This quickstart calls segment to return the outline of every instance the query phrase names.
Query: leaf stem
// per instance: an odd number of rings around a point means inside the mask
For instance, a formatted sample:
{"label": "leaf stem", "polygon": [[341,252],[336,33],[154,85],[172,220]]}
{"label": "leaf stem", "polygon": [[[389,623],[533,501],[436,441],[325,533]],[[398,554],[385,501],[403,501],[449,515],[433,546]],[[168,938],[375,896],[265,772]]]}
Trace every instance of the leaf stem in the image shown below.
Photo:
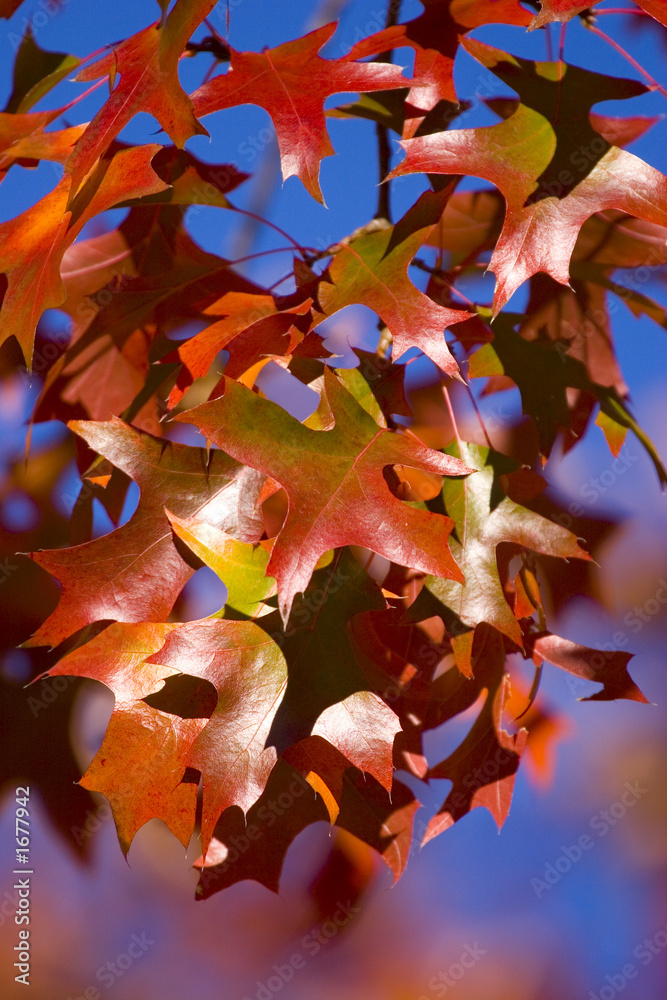
{"label": "leaf stem", "polygon": [[600,9],[594,8],[593,12],[596,17],[607,14],[631,14],[645,16],[650,16],[647,11],[637,8],[616,8]]}
{"label": "leaf stem", "polygon": [[246,209],[239,208],[238,206],[232,206],[232,210],[248,217],[258,222],[266,225],[273,229],[285,238],[297,250],[301,253],[304,250],[308,250],[313,248],[304,248],[285,231],[274,223],[263,217]]}
{"label": "leaf stem", "polygon": [[545,32],[547,55],[547,61],[552,62],[554,61],[554,57],[553,42],[551,32],[551,25],[547,23],[546,28],[546,34]]}
{"label": "leaf stem", "polygon": [[470,399],[472,405],[485,438],[488,445],[491,449],[495,450],[490,438],[488,431],[471,388],[468,382],[464,382],[469,395]]}
{"label": "leaf stem", "polygon": [[460,436],[457,422],[447,386],[443,384],[443,394],[455,437],[459,450],[459,457],[463,456],[462,440]]}

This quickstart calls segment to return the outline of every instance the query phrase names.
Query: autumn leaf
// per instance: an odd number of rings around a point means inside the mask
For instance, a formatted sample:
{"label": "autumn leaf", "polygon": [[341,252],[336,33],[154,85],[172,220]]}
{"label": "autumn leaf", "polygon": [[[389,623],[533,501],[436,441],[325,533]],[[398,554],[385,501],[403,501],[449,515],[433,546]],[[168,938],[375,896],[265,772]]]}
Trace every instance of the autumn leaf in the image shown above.
{"label": "autumn leaf", "polygon": [[420,85],[412,87],[406,103],[406,128],[403,138],[410,138],[415,134],[426,114],[437,106],[441,100],[456,104],[458,100],[453,78],[454,63],[461,39],[469,31],[489,23],[527,25],[531,22],[530,14],[522,8],[518,0],[422,0],[425,10],[416,18],[406,23],[388,28],[366,40],[362,51],[366,54],[377,51],[373,46],[383,45],[387,47],[410,46],[415,50],[414,79]]}
{"label": "autumn leaf", "polygon": [[547,632],[533,633],[526,641],[526,647],[539,661],[543,658],[557,666],[583,679],[602,683],[603,687],[600,691],[579,700],[601,700],[628,699],[645,703],[649,702],[632,680],[627,669],[627,665],[633,655],[619,650],[612,651],[598,650],[581,645]]}
{"label": "autumn leaf", "polygon": [[441,217],[449,191],[439,193],[425,192],[399,223],[393,226],[377,226],[336,246],[333,258],[318,289],[318,300],[324,315],[329,316],[354,303],[363,303],[376,311],[392,334],[394,362],[413,346],[419,346],[447,375],[460,378],[458,367],[444,339],[445,328],[468,318],[470,313],[439,305],[415,287],[408,277],[408,266]]}
{"label": "autumn leaf", "polygon": [[467,50],[521,95],[522,102],[509,119],[493,126],[446,132],[403,141],[407,157],[391,174],[391,178],[420,171],[445,174],[471,173],[495,183],[507,201],[505,222],[489,265],[497,280],[493,306],[495,316],[523,281],[542,270],[562,284],[568,284],[570,259],[581,225],[594,213],[612,207],[659,225],[667,225],[667,177],[629,152],[610,145],[592,126],[587,112],[596,101],[633,97],[646,91],[637,81],[607,77],[570,65],[559,68],[559,63],[534,63],[502,52],[478,41],[465,40]]}
{"label": "autumn leaf", "polygon": [[[540,0],[541,11],[535,15],[528,28],[529,31],[545,26],[556,21],[561,22],[567,22],[580,13],[587,10],[590,5],[574,0]],[[638,7],[663,24],[667,24],[667,12],[665,8],[664,0],[635,0]]]}
{"label": "autumn leaf", "polygon": [[[424,591],[410,610],[412,621],[438,613],[454,636],[462,632],[461,624],[473,629],[483,622],[493,626],[518,645],[522,645],[521,628],[505,596],[498,571],[496,548],[501,542],[510,542],[543,555],[589,560],[590,556],[580,547],[576,538],[570,531],[514,502],[504,495],[500,478],[512,470],[513,464],[488,448],[462,442],[447,449],[476,471],[476,475],[458,480],[446,479],[443,484],[442,499],[445,508],[456,524],[450,543],[453,553],[464,574],[465,582],[427,577]],[[461,662],[469,664],[469,655]]]}
{"label": "autumn leaf", "polygon": [[[208,134],[193,112],[192,102],[184,92],[178,78],[178,61],[187,42],[197,27],[215,5],[214,0],[178,0],[163,25],[154,24],[121,43],[101,59],[79,72],[77,81],[93,81],[109,75],[112,92],[77,144],[65,168],[71,177],[73,195],[93,164],[136,113],[146,110],[154,116],[176,145],[182,148],[189,137],[198,134]],[[119,74],[120,80],[114,90],[112,84]]]}
{"label": "autumn leaf", "polygon": [[247,812],[262,793],[277,758],[276,750],[268,741],[269,732],[287,682],[287,667],[279,646],[255,622],[209,619],[185,624],[168,634],[164,646],[147,661],[163,665],[210,682],[217,692],[218,700],[212,715],[187,752],[184,762],[201,773],[203,782],[202,851],[206,854],[215,824],[223,811],[234,804]]}
{"label": "autumn leaf", "polygon": [[296,40],[261,53],[231,51],[228,73],[216,77],[198,89],[192,96],[195,114],[202,117],[222,109],[244,104],[255,104],[264,108],[272,117],[280,152],[283,180],[296,174],[314,199],[324,203],[319,183],[320,162],[334,153],[326,128],[324,100],[331,95],[342,92],[371,92],[405,87],[409,82],[398,67],[383,63],[356,62],[357,49],[335,60],[323,59],[318,54],[334,33],[337,24],[330,23]]}
{"label": "autumn leaf", "polygon": [[57,644],[83,626],[98,621],[111,620],[133,622],[166,620],[180,591],[193,572],[178,552],[164,507],[166,496],[176,516],[187,517],[196,514],[245,539],[254,537],[261,528],[244,507],[248,496],[240,492],[245,473],[242,467],[219,451],[208,458],[204,450],[166,441],[141,433],[117,419],[108,423],[74,422],[71,426],[89,446],[136,481],[142,494],[133,518],[112,533],[71,548],[32,553],[32,558],[61,582],[63,595],[57,608],[29,641],[29,645]]}
{"label": "autumn leaf", "polygon": [[66,656],[47,672],[49,676],[82,676],[102,682],[114,692],[115,703],[102,746],[81,780],[82,787],[104,794],[110,802],[122,850],[127,855],[136,832],[150,819],[161,818],[186,848],[194,826],[197,790],[196,784],[181,781],[185,773],[184,756],[206,722],[205,718],[185,718],[150,707],[143,699],[161,689],[165,680],[178,672],[170,668],[148,663],[148,658],[161,647],[174,625],[144,624],[121,625],[117,623],[102,631],[97,637]]}
{"label": "autumn leaf", "polygon": [[166,186],[150,168],[150,160],[159,147],[145,146],[121,150],[99,166],[98,173],[89,179],[73,201],[70,196],[70,177],[66,174],[53,191],[34,206],[16,219],[0,224],[0,270],[6,274],[8,283],[0,317],[0,344],[13,335],[17,337],[27,364],[31,367],[35,330],[38,320],[45,309],[60,306],[66,298],[66,290],[60,274],[60,267],[66,250],[74,241],[91,217],[112,207],[130,193],[137,196],[162,191]]}
{"label": "autumn leaf", "polygon": [[503,673],[504,653],[501,635],[488,629],[484,633],[484,655],[483,682],[487,688],[485,703],[470,731],[459,747],[442,762],[429,770],[428,779],[447,778],[452,781],[453,787],[439,811],[429,822],[423,842],[427,842],[448,828],[473,809],[484,806],[493,816],[499,828],[503,825],[509,812],[518,765],[526,744],[528,732],[522,728],[515,734],[509,734],[502,727],[501,717],[509,694],[509,678]]}
{"label": "autumn leaf", "polygon": [[[202,433],[236,459],[270,476],[286,489],[290,502],[288,516],[274,544],[267,570],[278,582],[280,612],[286,622],[296,593],[304,591],[319,557],[329,549],[346,545],[364,545],[394,561],[429,570],[429,566],[452,578],[459,578],[459,572],[448,551],[446,542],[452,523],[446,518],[404,505],[391,494],[382,474],[385,467],[396,463],[444,475],[462,475],[470,471],[460,460],[438,454],[420,444],[417,440],[379,427],[327,369],[325,373],[325,393],[337,423],[333,429],[319,432],[306,428],[275,403],[262,399],[232,379],[225,379],[224,396],[178,415],[177,420],[196,422]],[[297,467],[303,475],[297,480],[293,477]]]}

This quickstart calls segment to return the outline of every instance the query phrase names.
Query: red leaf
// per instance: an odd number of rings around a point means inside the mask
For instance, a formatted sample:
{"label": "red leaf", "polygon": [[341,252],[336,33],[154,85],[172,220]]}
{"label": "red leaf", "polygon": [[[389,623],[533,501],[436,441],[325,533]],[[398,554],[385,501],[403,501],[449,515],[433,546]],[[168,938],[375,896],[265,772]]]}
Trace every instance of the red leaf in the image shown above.
{"label": "red leaf", "polygon": [[233,804],[247,812],[263,792],[277,758],[276,749],[266,743],[287,682],[287,665],[278,645],[256,623],[212,619],[188,623],[168,634],[163,648],[147,659],[149,663],[162,664],[209,681],[218,693],[217,707],[185,756],[187,765],[200,771],[203,780],[202,849],[205,856],[216,823],[222,812]]}
{"label": "red leaf", "polygon": [[425,192],[399,223],[355,236],[339,245],[319,287],[318,300],[327,317],[354,303],[362,303],[377,312],[392,334],[394,362],[413,346],[420,347],[447,375],[460,378],[458,367],[444,339],[444,328],[470,318],[470,313],[441,306],[415,287],[408,277],[408,266],[423,243],[427,241],[443,212],[449,193],[448,189],[440,193]]}
{"label": "red leaf", "polygon": [[193,572],[177,550],[163,504],[167,497],[176,516],[187,517],[197,513],[230,533],[243,535],[246,541],[259,536],[262,528],[244,513],[242,504],[252,502],[240,492],[246,472],[229,457],[217,451],[208,458],[203,450],[169,442],[139,432],[117,419],[109,423],[73,422],[70,427],[96,451],[133,478],[142,490],[139,506],[129,522],[108,535],[71,548],[32,553],[32,558],[61,582],[63,592],[58,607],[32,637],[28,645],[56,645],[86,624],[109,619],[128,622],[165,621],[180,591]]}
{"label": "red leaf", "polygon": [[231,379],[225,379],[224,396],[179,415],[176,419],[196,424],[207,437],[233,457],[275,479],[286,489],[290,503],[287,518],[276,540],[266,572],[277,579],[282,618],[286,622],[295,594],[305,589],[319,557],[330,548],[359,544],[402,564],[424,569],[437,566],[442,575],[460,580],[460,574],[447,549],[447,537],[451,529],[450,519],[405,506],[391,494],[382,474],[387,465],[400,464],[445,475],[461,475],[470,471],[460,460],[431,451],[415,439],[381,428],[342,387],[330,369],[325,370],[325,393],[337,423],[332,430],[318,431],[307,429],[275,403],[264,400]]}
{"label": "red leaf", "polygon": [[[555,21],[566,22],[583,11],[588,10],[591,4],[583,3],[578,0],[541,0],[541,12],[535,15],[527,30],[531,31],[544,26]],[[637,5],[647,13],[661,23],[667,26],[667,5],[664,0],[636,0]]]}
{"label": "red leaf", "polygon": [[347,55],[334,60],[322,59],[318,53],[335,32],[336,24],[332,22],[296,40],[260,53],[231,51],[230,70],[205,84],[192,95],[195,114],[201,117],[222,109],[244,104],[255,104],[264,108],[273,119],[281,157],[283,179],[296,175],[315,199],[323,203],[319,180],[320,162],[334,153],[326,128],[324,105],[326,97],[341,92],[372,92],[406,87],[410,81],[402,75],[400,68],[383,63],[358,63],[354,49]]}
{"label": "red leaf", "polygon": [[428,778],[449,778],[454,784],[439,812],[429,822],[423,844],[435,837],[473,809],[482,806],[490,810],[499,828],[503,825],[509,812],[518,764],[525,748],[528,732],[524,729],[513,735],[502,729],[501,717],[509,692],[508,676],[503,674],[504,652],[501,635],[490,630],[485,633],[484,652],[484,683],[489,690],[481,712],[464,741],[447,759],[429,770]]}
{"label": "red leaf", "polygon": [[523,281],[542,270],[564,285],[569,283],[569,261],[581,226],[594,212],[615,207],[654,223],[667,224],[667,177],[638,158],[606,142],[591,126],[587,111],[595,101],[635,96],[646,89],[635,81],[604,77],[573,66],[564,66],[562,79],[558,79],[556,63],[531,63],[480,42],[467,40],[464,46],[486,66],[520,92],[523,101],[511,117],[495,126],[446,132],[403,141],[407,157],[390,176],[419,172],[450,174],[470,173],[493,182],[504,195],[508,206],[505,222],[488,268],[496,273],[497,285],[494,300],[495,316]]}
{"label": "red leaf", "polygon": [[552,663],[573,674],[587,680],[603,683],[603,689],[581,700],[604,700],[627,699],[647,703],[648,701],[632,680],[627,669],[627,665],[633,655],[622,651],[603,651],[583,646],[547,632],[527,637],[526,647]]}
{"label": "red leaf", "polygon": [[136,113],[147,112],[152,113],[177,146],[183,147],[187,139],[196,134],[209,134],[197,120],[190,100],[178,81],[178,61],[188,40],[194,31],[215,5],[215,0],[178,0],[162,27],[156,23],[124,41],[103,58],[80,72],[76,79],[80,81],[91,81],[109,75],[111,86],[119,73],[120,81],[102,108],[95,116],[68,161],[66,171],[72,175],[72,189],[74,193],[94,163]]}

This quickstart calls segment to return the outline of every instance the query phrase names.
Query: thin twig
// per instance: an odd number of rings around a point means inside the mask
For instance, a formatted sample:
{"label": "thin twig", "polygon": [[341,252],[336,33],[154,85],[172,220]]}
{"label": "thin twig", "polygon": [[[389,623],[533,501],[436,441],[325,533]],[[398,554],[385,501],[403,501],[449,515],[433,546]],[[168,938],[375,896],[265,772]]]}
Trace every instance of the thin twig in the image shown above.
{"label": "thin twig", "polygon": [[[390,193],[390,182],[383,183],[390,169],[391,149],[389,134],[387,126],[377,122],[376,131],[378,146],[378,160],[379,176],[378,199],[375,218],[384,219],[391,222]],[[401,0],[389,0],[385,23],[386,28],[392,27],[397,23],[401,4]],[[393,56],[392,51],[381,54],[378,58],[378,62],[392,63]]]}
{"label": "thin twig", "polygon": [[652,88],[656,89],[667,98],[667,90],[660,85],[625,49],[609,36],[594,26],[591,26],[587,29],[600,37],[609,44],[633,66],[644,78],[649,83]]}

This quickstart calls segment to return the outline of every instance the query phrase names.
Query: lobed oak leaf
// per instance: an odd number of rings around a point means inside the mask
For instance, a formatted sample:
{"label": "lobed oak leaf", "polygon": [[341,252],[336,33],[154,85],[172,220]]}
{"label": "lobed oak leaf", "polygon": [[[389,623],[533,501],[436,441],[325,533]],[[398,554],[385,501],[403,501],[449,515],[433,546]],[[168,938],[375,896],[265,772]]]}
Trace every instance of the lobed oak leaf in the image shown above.
{"label": "lobed oak leaf", "polygon": [[407,102],[404,138],[411,138],[418,129],[426,114],[437,106],[441,100],[456,104],[458,100],[453,78],[454,63],[460,42],[466,33],[485,24],[498,23],[526,26],[531,22],[531,15],[515,0],[422,0],[424,11],[411,21],[385,29],[358,44],[357,48],[362,55],[381,50],[378,46],[392,47],[409,46],[415,50],[414,80],[417,85],[411,88]]}
{"label": "lobed oak leaf", "polygon": [[[500,478],[516,466],[490,448],[464,443],[450,446],[448,452],[459,455],[467,465],[477,470],[475,475],[460,480],[444,479],[441,500],[456,524],[450,545],[465,578],[464,582],[428,577],[424,589],[407,613],[412,620],[420,620],[436,614],[441,616],[449,632],[460,638],[465,628],[474,629],[483,622],[491,625],[518,645],[522,645],[521,628],[505,596],[498,569],[496,549],[503,542],[510,542],[543,555],[590,560],[589,554],[583,550],[572,532],[509,499],[502,489]],[[471,649],[457,658],[469,676]]]}
{"label": "lobed oak leaf", "polygon": [[283,759],[279,759],[270,775],[263,793],[245,816],[239,808],[231,807],[222,814],[215,828],[215,834],[206,857],[198,860],[195,865],[201,870],[200,879],[196,889],[196,899],[204,899],[242,880],[255,880],[274,892],[278,892],[281,871],[288,849],[298,835],[308,826],[319,821],[327,822],[328,814],[322,797],[316,795],[311,786]]}
{"label": "lobed oak leaf", "polygon": [[153,708],[141,700],[130,705],[118,704],[109,721],[102,746],[80,781],[83,788],[103,794],[110,802],[121,849],[127,856],[136,832],[147,822],[155,818],[162,820],[186,849],[194,830],[197,802],[197,782],[187,778],[186,759],[192,745],[206,723],[206,719],[185,718]]}
{"label": "lobed oak leaf", "polygon": [[158,710],[141,700],[162,689],[165,680],[178,672],[174,669],[149,662],[149,657],[162,647],[167,636],[178,625],[162,624],[117,624],[107,628],[92,640],[65,656],[43,676],[81,676],[102,682],[114,692],[115,705],[102,745],[80,782],[84,788],[104,794],[110,803],[123,853],[127,855],[136,832],[150,819],[161,818],[186,848],[194,828],[197,794],[197,785],[183,780],[186,771],[185,756],[196,736],[206,723],[206,718],[185,718]]}
{"label": "lobed oak leaf", "polygon": [[165,441],[140,432],[116,418],[109,423],[73,422],[69,425],[90,447],[134,479],[142,492],[138,507],[130,521],[109,534],[74,547],[32,553],[32,559],[61,581],[62,596],[54,612],[29,640],[28,645],[55,645],[85,625],[108,619],[128,622],[165,621],[181,589],[194,572],[178,552],[163,504],[166,496],[176,516],[187,517],[196,514],[225,530],[246,539],[257,538],[263,529],[254,515],[253,500],[259,489],[257,478],[221,451],[207,456],[205,450]]}
{"label": "lobed oak leaf", "polygon": [[222,617],[255,617],[265,608],[264,601],[276,592],[275,582],[265,574],[269,556],[264,547],[239,541],[214,526],[201,521],[196,517],[180,518],[165,508],[166,514],[176,534],[201,561],[216,573],[226,586],[228,593],[224,608],[218,614]]}
{"label": "lobed oak leaf", "polygon": [[[534,16],[527,30],[531,31],[554,22],[567,22],[578,14],[588,10],[591,5],[578,0],[540,0],[540,12]],[[636,4],[654,19],[667,26],[667,5],[664,0],[635,0]]]}
{"label": "lobed oak leaf", "polygon": [[398,224],[350,238],[338,245],[318,289],[318,301],[324,315],[330,316],[349,305],[359,303],[373,309],[387,326],[393,338],[393,360],[400,358],[406,351],[415,346],[423,351],[448,375],[459,379],[459,370],[444,338],[445,328],[469,318],[471,313],[441,306],[415,287],[408,277],[408,267],[420,247],[428,238],[441,217],[450,192],[449,187],[440,192],[425,192]]}
{"label": "lobed oak leaf", "polygon": [[357,49],[335,60],[323,59],[318,54],[334,33],[337,24],[330,23],[298,39],[261,53],[230,51],[230,68],[226,74],[218,76],[206,83],[191,95],[197,118],[219,110],[244,104],[255,104],[265,109],[273,120],[280,152],[283,180],[296,174],[314,199],[323,203],[319,180],[320,162],[334,152],[327,132],[324,105],[326,97],[341,92],[372,92],[405,87],[409,82],[398,67],[383,63],[356,62]]}
{"label": "lobed oak leaf", "polygon": [[468,734],[459,747],[442,762],[428,770],[429,779],[446,778],[452,781],[453,787],[437,814],[430,819],[422,844],[426,843],[448,828],[473,809],[483,806],[492,814],[499,828],[504,824],[510,809],[517,769],[526,744],[528,734],[525,728],[513,735],[502,729],[501,718],[509,693],[509,678],[503,671],[505,652],[501,634],[486,628],[483,638],[483,646],[477,664],[481,679],[487,689],[486,699],[479,715]]}
{"label": "lobed oak leaf", "polygon": [[445,475],[464,475],[469,471],[462,461],[433,452],[411,437],[380,428],[327,368],[324,377],[325,393],[336,422],[332,430],[316,431],[303,426],[275,403],[261,398],[245,387],[225,377],[223,396],[179,415],[176,419],[196,424],[203,434],[233,457],[281,483],[290,499],[287,518],[277,537],[267,569],[278,583],[280,613],[286,623],[296,593],[304,591],[319,557],[330,548],[359,544],[403,565],[415,566],[428,572],[430,567],[450,578],[461,578],[446,546],[451,523],[447,518],[407,506],[392,496],[382,473],[387,466],[397,464]]}
{"label": "lobed oak leaf", "polygon": [[628,699],[644,703],[648,701],[629,675],[627,665],[633,655],[620,650],[610,651],[598,650],[581,645],[547,632],[540,632],[526,637],[526,649],[540,660],[544,658],[555,665],[581,678],[603,684],[603,689],[581,700],[603,700]]}
{"label": "lobed oak leaf", "polygon": [[8,282],[0,313],[0,344],[13,335],[17,338],[28,366],[32,364],[34,337],[37,321],[45,309],[60,306],[66,298],[66,290],[60,274],[60,266],[66,251],[91,217],[112,207],[129,194],[141,195],[163,190],[165,185],[150,168],[150,160],[158,147],[154,145],[124,149],[98,164],[97,169],[82,188],[75,199],[71,198],[71,178],[66,174],[56,187],[38,203],[13,220],[0,224],[0,271],[6,274]]}
{"label": "lobed oak leaf", "polygon": [[186,44],[197,27],[215,6],[215,0],[178,0],[162,25],[156,23],[124,41],[101,59],[79,72],[77,81],[92,81],[108,75],[112,86],[118,74],[121,79],[103,106],[90,123],[68,160],[66,168],[72,179],[72,190],[74,194],[92,166],[137,112],[148,112],[154,116],[176,145],[182,148],[188,138],[196,134],[208,134],[194,114],[191,100],[182,88],[178,78],[178,62]]}
{"label": "lobed oak leaf", "polygon": [[[385,601],[378,587],[346,548],[334,554],[328,564],[316,569],[304,593],[296,597],[288,623],[284,627],[279,612],[258,619],[258,623],[281,648],[288,665],[288,686],[270,734],[270,740],[280,753],[313,733],[327,710],[372,687],[358,663],[349,639],[348,627],[355,615],[364,611],[385,607]],[[336,738],[330,726],[323,735],[344,754],[347,746],[345,732],[340,728]],[[392,717],[376,706],[375,710],[383,726]]]}
{"label": "lobed oak leaf", "polygon": [[280,648],[267,633],[254,622],[207,619],[185,624],[167,634],[164,646],[148,659],[149,663],[161,664],[210,682],[218,694],[217,704],[206,724],[185,754],[185,763],[201,773],[203,782],[202,831],[202,852],[206,855],[215,825],[223,811],[234,804],[246,813],[262,794],[278,756],[268,737],[287,683],[287,666]]}
{"label": "lobed oak leaf", "polygon": [[523,282],[538,271],[547,272],[555,281],[568,285],[570,260],[581,225],[595,212],[615,208],[660,225],[667,224],[667,177],[634,155],[608,143],[592,126],[588,111],[597,101],[626,98],[646,92],[643,85],[635,81],[603,76],[574,66],[555,63],[534,63],[505,53],[477,41],[465,40],[467,50],[519,93],[522,102],[509,118],[494,126],[445,132],[403,141],[407,156],[389,177],[418,172],[449,174],[469,173],[493,182],[505,197],[507,208],[504,225],[489,266],[497,275],[493,307],[495,316]]}

